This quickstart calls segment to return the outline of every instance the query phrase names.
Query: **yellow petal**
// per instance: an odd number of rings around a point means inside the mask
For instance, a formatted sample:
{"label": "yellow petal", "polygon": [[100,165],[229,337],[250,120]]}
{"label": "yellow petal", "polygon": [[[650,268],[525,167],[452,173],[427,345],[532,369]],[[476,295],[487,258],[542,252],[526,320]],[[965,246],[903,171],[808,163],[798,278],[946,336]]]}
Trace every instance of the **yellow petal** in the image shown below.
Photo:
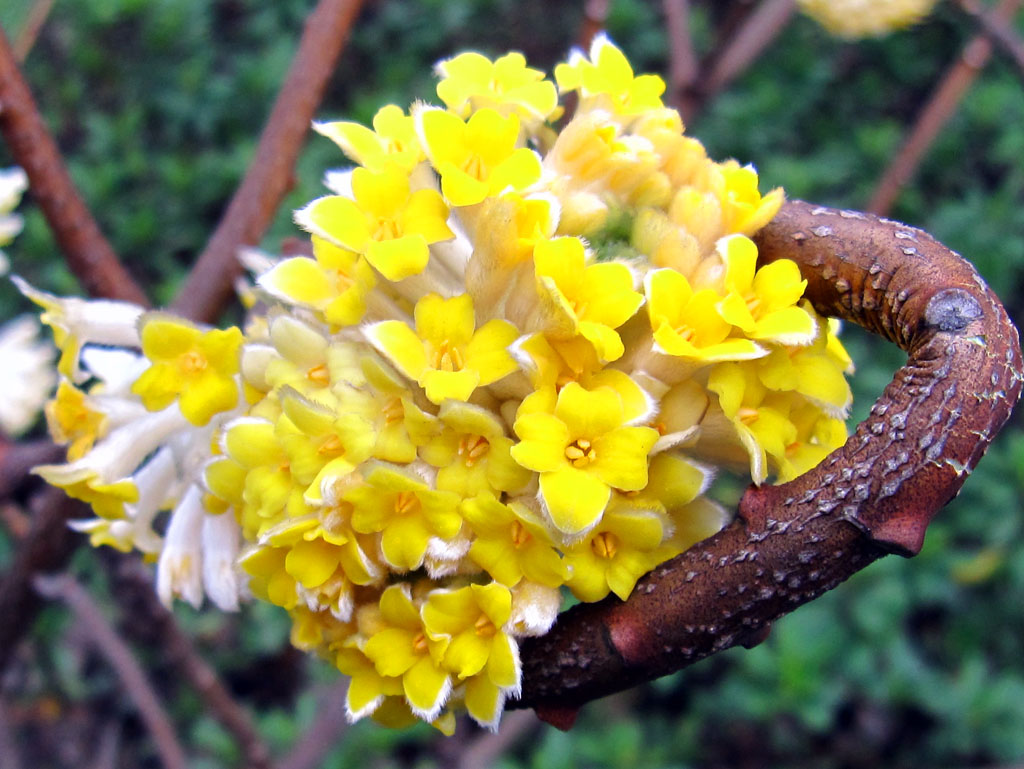
{"label": "yellow petal", "polygon": [[578,534],[592,527],[601,517],[611,495],[611,489],[595,475],[568,465],[554,471],[540,474],[540,488],[543,499],[553,523],[559,530],[570,536]]}
{"label": "yellow petal", "polygon": [[418,382],[427,368],[427,358],[423,342],[411,328],[399,321],[389,320],[369,325],[363,331],[366,338],[406,376]]}

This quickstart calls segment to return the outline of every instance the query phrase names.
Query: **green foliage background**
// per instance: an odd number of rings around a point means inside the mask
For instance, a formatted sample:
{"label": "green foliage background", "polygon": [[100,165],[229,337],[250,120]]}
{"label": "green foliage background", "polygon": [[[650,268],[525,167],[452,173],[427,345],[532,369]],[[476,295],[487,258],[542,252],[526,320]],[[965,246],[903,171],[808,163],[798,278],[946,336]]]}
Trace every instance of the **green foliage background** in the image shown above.
{"label": "green foliage background", "polygon": [[[838,767],[983,766],[1024,760],[1024,552],[1020,495],[1024,480],[1024,437],[1018,421],[1000,437],[960,496],[931,526],[923,553],[911,561],[888,557],[818,601],[779,622],[768,641],[752,651],[733,650],[645,688],[590,705],[568,735],[545,727],[501,757],[501,767]],[[118,252],[158,303],[169,301],[216,222],[252,155],[260,129],[295,46],[311,0],[59,0],[24,68],[77,183]],[[853,44],[836,41],[807,19],[797,19],[763,57],[689,127],[717,158],[736,157],[759,167],[765,189],[781,184],[791,197],[861,208],[931,89],[973,30],[953,9],[942,6],[925,25],[887,38]],[[997,57],[983,72],[892,214],[924,228],[972,260],[1018,319],[1024,251],[1024,101],[1019,72]],[[378,0],[363,12],[319,116],[369,121],[378,106],[432,97],[431,63],[467,46],[492,54],[522,49],[534,65],[550,69],[579,34],[582,4],[520,0]],[[334,679],[334,672],[287,651],[285,619],[271,607],[253,606],[237,618],[178,609],[182,622],[244,700],[253,704],[262,732],[275,751],[285,751],[315,718],[317,687]],[[111,673],[67,652],[68,616],[55,606],[36,624],[28,657],[38,668],[9,694],[23,703],[50,697],[65,714],[106,707],[140,730]],[[429,727],[396,733],[362,723],[347,730],[324,766],[426,766],[444,755]],[[199,768],[237,765],[234,745],[191,692],[175,682],[166,661],[151,650],[146,658]],[[666,72],[668,52],[659,2],[614,0],[607,26],[639,70]],[[78,291],[29,197],[25,232],[8,251],[15,269],[39,287],[59,293]],[[322,171],[345,162],[330,141],[311,137],[298,166],[296,184],[265,242],[270,251],[294,231],[289,211],[319,194]],[[856,417],[862,416],[902,360],[898,351],[851,329],[846,338],[858,365]],[[116,608],[95,553],[81,552],[75,570]],[[25,0],[0,0],[0,20],[13,37],[26,15]],[[152,751],[139,736],[125,743],[124,766],[156,765]],[[0,314],[6,317],[29,308],[8,285],[0,287]],[[697,11],[701,46],[711,45],[705,3]],[[9,561],[11,545],[0,533],[0,567]],[[130,631],[132,618],[111,610]]]}

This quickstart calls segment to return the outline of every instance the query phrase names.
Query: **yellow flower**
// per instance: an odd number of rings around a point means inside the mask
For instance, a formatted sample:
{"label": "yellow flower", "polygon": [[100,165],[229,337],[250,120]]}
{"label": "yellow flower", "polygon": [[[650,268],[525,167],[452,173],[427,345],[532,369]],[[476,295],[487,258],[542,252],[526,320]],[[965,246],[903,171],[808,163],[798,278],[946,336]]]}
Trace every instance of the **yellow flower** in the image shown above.
{"label": "yellow flower", "polygon": [[410,708],[423,720],[430,721],[437,717],[452,689],[449,673],[441,665],[441,659],[448,645],[448,638],[428,634],[425,623],[412,599],[408,584],[402,583],[388,587],[381,596],[379,607],[383,626],[364,643],[363,652],[373,662],[380,676],[401,678],[403,691]]}
{"label": "yellow flower", "polygon": [[720,407],[726,418],[730,420],[750,458],[751,479],[758,484],[764,480],[768,473],[767,459],[777,463],[786,457],[786,448],[797,439],[797,431],[789,416],[792,396],[788,394],[773,394],[760,382],[755,365],[723,362],[713,368],[708,378],[708,389],[718,394]]}
{"label": "yellow flower", "polygon": [[289,610],[297,606],[298,598],[295,578],[288,573],[285,564],[289,548],[256,547],[243,554],[239,559],[239,564],[245,572],[250,574],[249,587],[254,595],[273,604]]}
{"label": "yellow flower", "polygon": [[511,595],[507,587],[495,583],[484,585],[473,585],[453,590],[434,590],[429,593],[421,611],[425,629],[431,639],[445,641],[442,664],[461,681],[466,680],[466,704],[471,716],[483,725],[495,726],[502,711],[505,695],[519,692],[521,671],[517,644],[503,629],[511,616]]}
{"label": "yellow flower", "polygon": [[448,399],[442,404],[438,417],[444,427],[441,432],[423,446],[420,453],[425,461],[438,468],[436,488],[455,492],[461,497],[472,497],[485,492],[514,492],[524,489],[532,475],[512,459],[510,452],[512,440],[506,436],[503,426],[491,412],[484,408]]}
{"label": "yellow flower", "polygon": [[758,362],[758,375],[762,383],[771,390],[782,392],[797,392],[808,398],[833,417],[845,418],[852,401],[852,393],[843,373],[843,362],[839,362],[828,348],[830,336],[825,321],[817,319],[817,334],[813,343],[803,347],[777,347],[767,356]]}
{"label": "yellow flower", "polygon": [[658,513],[641,509],[632,509],[621,505],[607,510],[601,520],[580,543],[565,550],[565,560],[570,569],[569,588],[580,601],[591,602],[601,600],[611,591],[624,601],[632,591],[638,578],[662,561],[657,552],[666,535],[665,522]]}
{"label": "yellow flower", "polygon": [[182,414],[196,426],[206,425],[214,415],[234,408],[238,402],[239,386],[236,376],[239,371],[239,351],[242,341],[242,333],[236,326],[225,330],[213,329],[205,332],[184,320],[157,313],[148,313],[142,318],[140,331],[143,353],[153,364],[133,383],[132,392],[139,396],[146,407],[153,411],[162,410],[178,399]]}
{"label": "yellow flower", "polygon": [[791,345],[809,344],[816,334],[816,323],[811,313],[797,304],[806,286],[795,263],[787,259],[779,259],[756,270],[757,249],[753,241],[743,235],[734,235],[719,241],[718,249],[725,266],[725,288],[729,292],[719,305],[719,311],[723,319],[736,326],[752,339]]}
{"label": "yellow flower", "polygon": [[653,75],[634,76],[633,70],[623,53],[603,33],[596,36],[591,46],[589,60],[578,50],[571,54],[568,62],[555,67],[555,77],[561,93],[577,90],[584,99],[600,96],[607,97],[599,102],[602,107],[607,107],[617,114],[626,115],[636,115],[649,110],[662,107],[661,95],[665,89],[665,83],[660,77]]}
{"label": "yellow flower", "polygon": [[516,147],[519,135],[519,118],[514,114],[504,117],[491,108],[479,109],[465,122],[456,115],[436,108],[424,107],[414,113],[422,143],[431,162],[440,175],[442,192],[452,206],[466,206],[476,204],[509,188],[515,191],[525,190],[540,179],[541,169],[540,161],[535,151],[522,147]]}
{"label": "yellow flower", "polygon": [[416,405],[412,394],[399,376],[375,355],[365,354],[362,361],[362,369],[366,377],[366,383],[359,387],[342,384],[335,386],[334,391],[338,398],[339,409],[359,415],[371,425],[376,438],[372,453],[373,458],[396,463],[410,463],[416,459],[418,447],[423,445],[441,429],[436,418]]}
{"label": "yellow flower", "polygon": [[235,488],[239,478],[244,478],[241,494],[243,505],[237,510],[246,537],[254,537],[281,518],[286,510],[293,515],[309,512],[303,500],[304,486],[297,484],[292,477],[288,456],[277,439],[274,423],[262,418],[242,417],[227,424],[221,439],[221,449],[228,459],[210,463],[205,470],[205,483],[214,494],[237,504]]}
{"label": "yellow flower", "polygon": [[448,207],[436,190],[426,189],[411,191],[408,174],[396,165],[390,165],[376,172],[356,167],[351,178],[354,200],[341,196],[329,196],[317,199],[296,213],[296,221],[310,232],[360,254],[388,280],[397,281],[422,272],[429,258],[429,245],[452,238],[453,234],[447,225]]}
{"label": "yellow flower", "polygon": [[544,78],[544,73],[526,66],[526,61],[522,54],[513,52],[492,61],[475,52],[467,52],[436,64],[436,70],[441,79],[437,86],[437,94],[453,113],[464,119],[474,111],[484,108],[492,108],[503,114],[515,113],[525,123],[534,127],[547,120],[558,117],[557,94],[554,84]]}
{"label": "yellow flower", "polygon": [[287,456],[291,474],[295,482],[306,487],[305,497],[312,505],[321,502],[330,486],[351,473],[360,463],[369,458],[376,441],[376,436],[370,424],[359,415],[339,408],[336,401],[326,402],[326,398],[316,401],[305,398],[295,391],[284,387],[281,396],[281,405],[284,413],[276,424],[275,437]]}
{"label": "yellow flower", "polygon": [[796,428],[796,438],[785,447],[785,454],[779,458],[778,482],[783,483],[789,481],[816,466],[829,454],[844,444],[847,439],[847,429],[844,421],[824,413],[814,404],[807,402],[800,403],[795,397],[789,413],[789,418]]}
{"label": "yellow flower", "polygon": [[321,508],[317,513],[298,518],[291,518],[266,531],[260,538],[260,542],[276,547],[291,548],[286,558],[286,569],[300,584],[309,589],[320,587],[341,568],[346,578],[356,585],[369,585],[379,580],[383,574],[380,566],[369,557],[360,543],[358,534],[351,528],[352,504],[343,502],[337,506]]}
{"label": "yellow flower", "polygon": [[758,175],[752,165],[741,166],[734,159],[718,165],[723,184],[722,201],[722,225],[725,232],[751,236],[773,218],[784,201],[783,189],[777,188],[763,197],[758,190]]}
{"label": "yellow flower", "polygon": [[386,561],[396,570],[402,572],[415,570],[422,565],[431,539],[450,540],[458,534],[462,526],[462,519],[458,511],[459,496],[451,492],[434,490],[426,482],[401,468],[375,462],[369,463],[363,474],[365,483],[347,492],[343,499],[353,505],[352,526],[355,531],[363,533],[382,532],[381,547]]}
{"label": "yellow flower", "polygon": [[583,243],[577,238],[563,237],[538,242],[534,250],[534,262],[545,330],[551,337],[564,340],[580,334],[593,345],[601,361],[613,361],[622,356],[624,349],[621,339],[615,330],[633,316],[644,300],[643,295],[633,290],[634,278],[628,267],[622,263],[610,262],[587,265]]}
{"label": "yellow flower", "polygon": [[312,239],[314,258],[296,257],[282,260],[258,278],[258,285],[279,300],[290,304],[308,307],[320,313],[326,322],[336,327],[355,325],[361,321],[366,310],[366,294],[374,287],[376,280],[372,271],[364,258],[355,252],[338,246],[315,235]]}
{"label": "yellow flower", "polygon": [[467,400],[477,387],[491,384],[516,370],[516,363],[507,350],[519,334],[514,326],[506,321],[495,318],[476,330],[472,299],[466,293],[447,300],[435,294],[428,294],[418,301],[414,309],[415,331],[402,321],[382,321],[364,329],[365,335],[402,373],[423,387],[429,401],[439,404],[445,399]]}
{"label": "yellow flower", "polygon": [[525,400],[521,406],[513,428],[521,441],[511,449],[513,458],[522,465],[540,474],[540,491],[551,520],[560,531],[571,537],[587,531],[599,521],[611,495],[611,489],[638,490],[647,485],[647,456],[659,434],[652,428],[626,426],[622,397],[614,390],[604,386],[589,392],[576,383],[568,383],[553,400],[553,391],[539,391]]}
{"label": "yellow flower", "polygon": [[378,673],[373,661],[355,646],[345,646],[336,652],[334,659],[336,667],[344,674],[350,676],[350,681],[346,696],[346,711],[350,720],[355,721],[375,712],[387,697],[397,698],[403,695],[402,676],[384,676]]}
{"label": "yellow flower", "polygon": [[694,360],[700,363],[758,358],[767,354],[767,350],[749,339],[729,338],[733,327],[715,311],[723,298],[711,288],[705,288],[694,292],[686,277],[673,269],[665,268],[649,272],[645,278],[648,317],[650,321],[656,352]]}
{"label": "yellow flower", "polygon": [[335,142],[353,161],[372,171],[382,171],[390,164],[394,164],[408,174],[425,158],[417,138],[413,119],[396,105],[387,105],[378,110],[373,119],[373,131],[357,123],[342,121],[323,123],[314,122],[313,126],[316,131]]}
{"label": "yellow flower", "polygon": [[475,534],[468,556],[496,581],[509,587],[515,587],[523,579],[550,587],[558,587],[565,583],[568,573],[542,520],[521,504],[505,505],[489,493],[462,502],[461,513]]}
{"label": "yellow flower", "polygon": [[87,394],[75,387],[67,380],[60,380],[54,399],[47,403],[44,410],[51,436],[56,443],[68,443],[67,457],[70,462],[82,457],[91,449],[95,442],[108,431],[108,417],[95,405]]}
{"label": "yellow flower", "polygon": [[878,37],[917,23],[927,15],[935,4],[936,0],[799,0],[800,9],[824,26],[832,34],[846,38]]}

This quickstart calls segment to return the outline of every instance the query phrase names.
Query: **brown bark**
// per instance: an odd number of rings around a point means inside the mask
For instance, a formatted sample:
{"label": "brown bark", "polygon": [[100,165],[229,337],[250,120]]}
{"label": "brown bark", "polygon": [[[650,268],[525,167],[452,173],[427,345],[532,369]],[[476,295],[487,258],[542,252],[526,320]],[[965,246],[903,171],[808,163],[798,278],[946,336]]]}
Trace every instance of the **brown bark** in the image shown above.
{"label": "brown bark", "polygon": [[145,305],[149,304],[145,295],[121,264],[76,190],[53,139],[48,132],[29,89],[20,72],[13,52],[4,33],[0,29],[0,129],[14,159],[28,174],[32,196],[42,210],[71,270],[91,296],[123,300]]}
{"label": "brown bark", "polygon": [[754,645],[766,635],[772,621],[825,592],[885,553],[916,554],[932,516],[954,496],[1021,394],[1022,364],[1018,335],[1001,304],[967,262],[922,231],[870,215],[790,202],[756,238],[764,262],[786,257],[795,261],[808,281],[807,295],[819,312],[853,321],[898,344],[910,357],[848,441],[812,471],[786,484],[749,489],[740,502],[738,519],[719,534],[656,569],[640,581],[627,602],[612,600],[577,607],[560,617],[550,634],[523,643],[523,693],[510,707],[532,707],[556,725],[570,726],[577,708],[585,702],[674,671],[735,644]]}
{"label": "brown bark", "polygon": [[362,4],[362,0],[321,0],[306,20],[301,41],[260,138],[256,154],[217,228],[193,268],[171,309],[177,313],[196,320],[210,322],[215,321],[233,295],[235,279],[243,272],[237,257],[239,247],[257,245],[270,224],[281,201],[292,185],[293,169],[311,121]]}

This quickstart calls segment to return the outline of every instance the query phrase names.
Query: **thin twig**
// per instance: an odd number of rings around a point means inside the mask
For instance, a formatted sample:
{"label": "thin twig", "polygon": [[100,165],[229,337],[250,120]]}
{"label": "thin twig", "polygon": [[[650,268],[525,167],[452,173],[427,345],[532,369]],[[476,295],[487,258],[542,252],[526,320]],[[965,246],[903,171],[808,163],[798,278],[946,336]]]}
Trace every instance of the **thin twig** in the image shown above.
{"label": "thin twig", "polygon": [[318,715],[312,724],[292,748],[277,764],[276,769],[314,769],[322,765],[325,757],[340,741],[348,726],[346,718],[345,701],[348,684],[348,680],[340,680],[324,690],[318,701]]}
{"label": "thin twig", "polygon": [[[866,209],[881,216],[887,214],[904,186],[909,182],[923,157],[944,126],[955,112],[964,95],[987,63],[992,53],[992,44],[986,34],[979,34],[971,39],[947,71],[918,116],[908,137],[881,177]],[[1013,17],[1021,5],[1021,0],[1002,0],[991,15],[993,19],[1004,24]]]}
{"label": "thin twig", "polygon": [[981,29],[1016,65],[1018,76],[1024,78],[1024,41],[1015,33],[1011,24],[1000,20],[977,0],[960,0],[959,5],[963,11],[974,19]]}
{"label": "thin twig", "polygon": [[89,769],[116,769],[118,753],[121,740],[121,724],[115,720],[111,720],[103,728],[96,743],[96,752]]}
{"label": "thin twig", "polygon": [[24,765],[16,738],[10,728],[11,720],[4,700],[0,697],[0,765],[6,769],[21,769]]}
{"label": "thin twig", "polygon": [[607,18],[610,8],[610,0],[585,0],[583,22],[580,29],[578,45],[584,51],[589,50],[594,37],[605,28]]}
{"label": "thin twig", "polygon": [[764,0],[752,11],[747,11],[734,35],[723,39],[702,67],[702,72],[694,79],[692,88],[681,94],[679,101],[679,111],[686,123],[692,121],[708,102],[746,70],[751,64],[784,30],[797,8],[796,0]]}
{"label": "thin twig", "polygon": [[684,120],[692,120],[708,101],[724,89],[737,77],[744,72],[781,33],[787,26],[796,9],[795,0],[764,0],[745,20],[734,36],[730,38],[721,51],[711,62],[707,72],[698,79],[699,92],[689,99],[684,99],[680,105]]}
{"label": "thin twig", "polygon": [[44,576],[39,574],[32,583],[40,593],[50,599],[59,599],[66,603],[78,623],[115,671],[129,697],[133,700],[151,736],[162,763],[168,769],[187,769],[188,764],[185,753],[177,738],[172,722],[132,651],[118,635],[88,592],[68,575]]}
{"label": "thin twig", "polygon": [[55,0],[35,0],[13,44],[14,54],[18,62],[24,62],[35,43],[54,5]]}
{"label": "thin twig", "polygon": [[146,296],[123,267],[78,193],[64,165],[55,142],[48,131],[18,66],[5,34],[0,29],[0,129],[14,159],[27,173],[33,198],[42,210],[70,268],[90,295],[147,304]]}
{"label": "thin twig", "polygon": [[468,744],[456,765],[456,769],[488,769],[494,765],[496,759],[539,727],[540,723],[535,715],[528,711],[513,711],[504,715],[498,732],[492,733],[484,733]]}
{"label": "thin twig", "polygon": [[0,674],[12,658],[18,643],[31,627],[32,622],[42,603],[32,586],[32,580],[35,574],[60,570],[65,567],[78,541],[78,536],[67,527],[68,521],[88,514],[88,508],[82,503],[67,497],[62,490],[51,487],[39,493],[30,504],[33,513],[32,526],[27,536],[20,543],[13,562],[0,581],[0,649]]}
{"label": "thin twig", "polygon": [[51,442],[43,440],[20,442],[16,442],[0,437],[0,500],[8,496],[18,489],[27,479],[30,469],[37,465],[57,461],[63,456],[64,450]]}
{"label": "thin twig", "polygon": [[321,0],[307,19],[299,46],[263,131],[253,160],[218,226],[193,268],[171,309],[194,320],[214,321],[232,297],[234,281],[243,270],[236,256],[240,247],[258,244],[291,184],[294,166],[311,121],[362,4],[362,0]]}
{"label": "thin twig", "polygon": [[204,659],[189,635],[184,632],[172,613],[161,604],[154,591],[151,577],[138,562],[116,559],[118,567],[115,577],[119,594],[130,590],[132,600],[138,602],[138,610],[149,624],[148,633],[160,639],[161,647],[166,659],[199,694],[207,710],[235,739],[245,760],[246,769],[268,769],[270,765],[270,753],[247,710],[236,701],[215,670]]}
{"label": "thin twig", "polygon": [[690,7],[689,0],[663,0],[663,6],[670,53],[668,95],[667,102],[674,106],[680,107],[685,94],[692,86],[698,74],[699,64],[693,43],[690,27]]}

